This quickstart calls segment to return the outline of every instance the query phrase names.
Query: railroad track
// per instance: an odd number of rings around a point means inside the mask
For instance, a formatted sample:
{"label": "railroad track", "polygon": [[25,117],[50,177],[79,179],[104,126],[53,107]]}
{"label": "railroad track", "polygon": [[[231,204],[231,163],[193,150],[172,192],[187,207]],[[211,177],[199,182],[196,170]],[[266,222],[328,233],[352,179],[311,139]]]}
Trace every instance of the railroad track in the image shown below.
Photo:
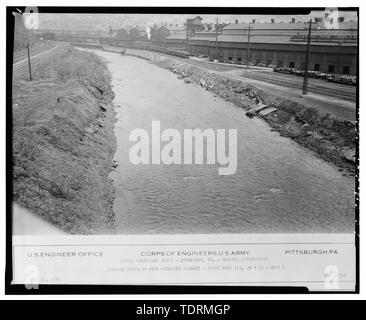
{"label": "railroad track", "polygon": [[225,65],[217,64],[212,63],[203,61],[199,61],[191,59],[182,59],[182,61],[188,62],[188,63],[196,65],[202,67],[202,66],[209,69],[216,71],[222,71],[224,72],[233,70],[237,70],[240,68],[233,66],[229,66]]}
{"label": "railroad track", "polygon": [[[31,56],[34,55],[51,48],[55,46],[54,44],[46,43],[41,43],[30,47],[30,52]],[[28,56],[27,49],[22,49],[22,50],[14,52],[13,57],[13,63],[16,63],[27,58]]]}
{"label": "railroad track", "polygon": [[[240,75],[241,78],[247,78],[291,88],[302,90],[302,78],[292,75],[288,76],[278,75],[270,71],[266,72],[254,71],[246,72],[241,68],[233,66],[221,65],[217,65],[207,62],[190,59],[173,57],[187,63],[201,67],[204,67],[215,71],[224,72],[235,70],[241,70],[242,72]],[[356,101],[356,88],[351,86],[338,84],[334,84],[319,80],[309,78],[308,87],[309,91],[313,93],[350,101]]]}
{"label": "railroad track", "polygon": [[[50,52],[60,46],[57,44],[48,44],[50,45],[45,45],[37,47],[33,47],[33,51],[31,48],[30,52],[30,56],[31,60],[32,60]],[[13,58],[13,70],[17,70],[23,67],[28,65],[28,56],[27,52],[28,51],[20,53],[19,51],[16,61],[15,60],[14,62],[15,58]]]}
{"label": "railroad track", "polygon": [[[327,86],[319,80],[317,81],[313,79],[309,79],[308,86],[309,91],[315,93],[328,96],[346,100],[355,101],[356,99],[356,88],[346,85],[342,87],[338,84],[331,88],[332,84],[326,83],[330,86]],[[249,78],[251,79],[265,82],[278,85],[282,85],[286,87],[295,88],[301,90],[302,88],[302,78],[296,78],[296,76],[293,78],[283,79],[285,78],[272,75],[270,73],[266,74],[261,74],[258,72],[246,72],[241,74],[241,77]]]}
{"label": "railroad track", "polygon": [[[15,51],[13,54],[13,63],[15,63],[26,58],[27,56],[27,49],[21,49],[23,50]],[[45,44],[39,43],[35,45],[30,47],[30,53],[32,54],[45,48],[46,48],[47,45]]]}

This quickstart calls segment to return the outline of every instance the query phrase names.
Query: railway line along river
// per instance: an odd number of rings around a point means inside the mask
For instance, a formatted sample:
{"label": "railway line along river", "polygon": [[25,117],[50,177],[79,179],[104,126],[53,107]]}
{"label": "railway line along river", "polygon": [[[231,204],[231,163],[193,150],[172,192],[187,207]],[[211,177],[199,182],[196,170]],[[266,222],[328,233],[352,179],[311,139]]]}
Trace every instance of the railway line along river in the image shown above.
{"label": "railway line along river", "polygon": [[[107,52],[96,52],[108,61],[115,95],[116,115],[115,133],[117,140],[117,148],[114,159],[118,166],[110,175],[116,188],[114,207],[118,234],[147,234],[229,233],[350,232],[354,231],[354,178],[343,174],[334,166],[320,159],[306,149],[272,131],[266,123],[256,118],[248,119],[243,110],[192,84],[186,84],[172,73],[139,58]],[[129,161],[129,150],[136,142],[129,141],[130,132],[139,127],[151,133],[152,121],[160,121],[161,130],[173,128],[181,132],[185,129],[237,129],[237,169],[234,175],[218,175],[218,164],[145,164],[135,165]]]}

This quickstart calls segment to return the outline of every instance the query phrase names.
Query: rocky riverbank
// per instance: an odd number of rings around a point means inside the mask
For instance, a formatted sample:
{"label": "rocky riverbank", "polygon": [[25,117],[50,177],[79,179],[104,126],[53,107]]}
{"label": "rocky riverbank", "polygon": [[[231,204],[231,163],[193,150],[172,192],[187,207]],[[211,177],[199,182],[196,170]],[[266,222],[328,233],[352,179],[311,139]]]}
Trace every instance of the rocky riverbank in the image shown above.
{"label": "rocky riverbank", "polygon": [[159,66],[170,70],[186,83],[195,83],[210,91],[214,94],[246,110],[243,116],[253,117],[255,116],[261,118],[271,126],[273,131],[277,131],[283,136],[289,137],[301,145],[313,151],[320,157],[337,165],[344,174],[354,175],[356,171],[356,162],[357,128],[355,123],[346,120],[342,120],[328,114],[322,114],[309,106],[303,105],[270,92],[263,91],[244,81],[234,80],[218,73],[170,58],[154,54],[151,62]]}
{"label": "rocky riverbank", "polygon": [[100,58],[93,54],[68,47],[61,49],[41,63],[37,64],[33,74],[33,81],[28,81],[22,72],[13,76],[13,201],[20,206],[28,209],[66,232],[74,234],[93,234],[114,232],[114,218],[112,207],[114,192],[112,182],[108,177],[113,165],[112,161],[116,146],[114,131],[115,114],[112,102],[114,95],[111,89],[111,79],[106,65]]}

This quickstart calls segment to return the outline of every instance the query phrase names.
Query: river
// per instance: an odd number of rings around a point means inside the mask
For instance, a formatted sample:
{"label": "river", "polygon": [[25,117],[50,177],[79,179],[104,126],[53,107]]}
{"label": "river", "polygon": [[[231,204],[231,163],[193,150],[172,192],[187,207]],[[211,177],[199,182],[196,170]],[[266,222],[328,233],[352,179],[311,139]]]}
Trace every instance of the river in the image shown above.
{"label": "river", "polygon": [[[118,166],[110,175],[116,188],[114,207],[117,225],[116,234],[140,234],[235,233],[354,232],[354,178],[342,175],[336,167],[318,158],[310,151],[270,130],[269,126],[258,118],[246,118],[244,110],[217,97],[196,85],[186,84],[175,75],[142,59],[105,52],[97,52],[107,60],[112,76],[113,89],[115,93],[116,116],[115,133],[117,140],[117,148],[114,159]],[[179,130],[199,128],[203,129],[212,128],[237,129],[238,138],[238,160],[236,174],[226,176],[218,175],[218,165],[170,165],[160,164],[132,165],[129,160],[129,151],[134,142],[129,142],[129,133],[136,128],[142,128],[150,132],[153,120],[161,121],[161,129],[174,128]]]}

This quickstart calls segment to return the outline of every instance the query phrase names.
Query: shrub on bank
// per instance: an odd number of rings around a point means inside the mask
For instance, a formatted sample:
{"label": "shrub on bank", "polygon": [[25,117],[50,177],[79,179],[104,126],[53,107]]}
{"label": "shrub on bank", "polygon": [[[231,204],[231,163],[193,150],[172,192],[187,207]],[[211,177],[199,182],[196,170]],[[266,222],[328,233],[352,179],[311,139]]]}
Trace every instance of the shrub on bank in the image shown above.
{"label": "shrub on bank", "polygon": [[37,64],[35,66],[33,73],[33,78],[37,80],[50,78],[54,78],[58,80],[65,81],[73,79],[80,79],[86,77],[95,76],[96,73],[105,74],[107,68],[105,62],[103,61],[97,56],[91,52],[78,50],[72,47],[65,47],[55,54],[48,57]]}

